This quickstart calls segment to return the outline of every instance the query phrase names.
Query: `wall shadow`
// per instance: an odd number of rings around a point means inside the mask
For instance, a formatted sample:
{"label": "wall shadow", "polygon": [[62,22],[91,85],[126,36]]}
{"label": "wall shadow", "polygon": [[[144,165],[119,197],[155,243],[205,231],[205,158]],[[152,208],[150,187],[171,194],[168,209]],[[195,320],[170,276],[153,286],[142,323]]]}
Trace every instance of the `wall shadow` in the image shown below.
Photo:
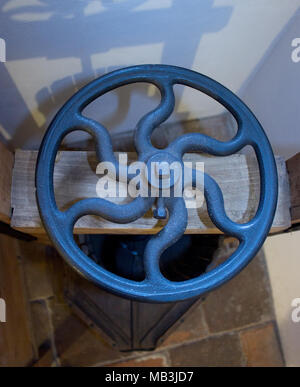
{"label": "wall shadow", "polygon": [[[203,35],[222,30],[231,18],[232,6],[215,7],[212,0],[197,1],[193,0],[172,0],[163,3],[159,9],[156,1],[134,0],[112,1],[105,0],[81,1],[41,0],[37,2],[19,3],[11,1],[4,1],[0,13],[1,36],[7,41],[7,64],[0,64],[0,84],[5,86],[0,93],[0,124],[11,138],[8,142],[14,147],[38,147],[43,134],[51,119],[63,103],[67,99],[82,86],[96,77],[113,69],[134,64],[158,62],[157,56],[150,51],[153,44],[161,47],[160,63],[177,65],[189,68],[193,66],[196,50]],[[132,90],[126,92],[116,91],[117,104],[115,112],[106,118],[105,125],[116,130],[122,129],[121,123],[125,117],[124,125],[128,128],[132,123],[129,102],[136,91]],[[38,122],[26,94],[34,93],[36,114],[44,118],[42,123]],[[69,60],[78,60],[80,71],[75,73]],[[182,96],[182,89],[177,91],[178,103]],[[185,119],[186,112],[179,115],[178,120]],[[142,103],[148,106],[143,98]],[[121,47],[125,51],[118,52]],[[41,74],[45,74],[41,80]]]}

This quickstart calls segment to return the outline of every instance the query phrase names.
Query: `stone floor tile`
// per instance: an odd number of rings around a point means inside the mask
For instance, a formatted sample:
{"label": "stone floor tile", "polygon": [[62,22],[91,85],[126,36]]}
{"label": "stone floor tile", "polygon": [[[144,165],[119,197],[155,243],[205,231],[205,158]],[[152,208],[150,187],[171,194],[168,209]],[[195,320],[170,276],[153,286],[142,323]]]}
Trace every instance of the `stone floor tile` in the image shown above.
{"label": "stone floor tile", "polygon": [[54,303],[52,306],[52,315],[57,355],[62,366],[69,366],[73,367],[82,366],[91,366],[105,362],[109,362],[130,356],[130,353],[122,353],[115,349],[108,343],[96,332],[91,329],[76,316],[71,312],[68,306]]}
{"label": "stone floor tile", "polygon": [[251,324],[254,324],[273,319],[273,307],[272,298],[269,286],[269,280],[266,272],[263,254],[259,253],[253,260],[240,274],[219,288],[209,294],[203,305],[205,312],[205,316],[210,332],[214,333],[241,328]]}
{"label": "stone floor tile", "polygon": [[244,366],[244,358],[238,334],[236,333],[227,333],[219,336],[215,336],[192,343],[186,344],[182,346],[169,349],[171,365],[174,366],[194,366],[198,367],[235,366]]}
{"label": "stone floor tile", "polygon": [[247,366],[256,367],[260,366],[267,367],[279,367],[284,365],[281,350],[279,344],[279,340],[276,333],[274,323],[267,323],[267,324],[242,331],[240,334],[242,346],[245,354]]}

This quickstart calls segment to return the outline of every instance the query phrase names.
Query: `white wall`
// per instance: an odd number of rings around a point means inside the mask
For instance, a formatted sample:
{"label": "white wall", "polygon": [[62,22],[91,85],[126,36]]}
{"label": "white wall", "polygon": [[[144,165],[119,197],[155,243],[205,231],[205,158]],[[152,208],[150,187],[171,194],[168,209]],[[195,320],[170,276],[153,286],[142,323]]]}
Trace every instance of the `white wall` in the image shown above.
{"label": "white wall", "polygon": [[[288,158],[292,156],[300,151],[300,50],[300,9],[290,21],[276,39],[250,78],[242,88],[239,93],[258,118],[263,126],[271,142],[274,152]],[[299,39],[297,47],[292,46],[292,43],[295,39]]]}
{"label": "white wall", "polygon": [[295,232],[285,233],[281,235],[272,236],[267,239],[264,245],[264,250],[266,258],[273,296],[276,319],[281,341],[281,345],[284,353],[285,362],[288,367],[300,367],[300,321],[293,321],[293,313],[299,316],[299,312],[297,313],[296,307],[299,307],[300,284],[299,277],[300,266],[299,253],[299,248],[300,230]]}
{"label": "white wall", "polygon": [[[199,71],[221,82],[235,92],[239,91],[262,58],[270,45],[300,5],[300,0],[170,0],[93,0],[87,1],[75,0],[7,0],[1,2],[0,19],[0,37],[5,38],[7,45],[7,63],[0,63],[0,133],[15,147],[31,148],[37,147],[50,120],[65,100],[81,86],[99,75],[119,67],[144,63],[161,63],[179,65]],[[117,131],[134,127],[138,118],[157,103],[157,93],[149,103],[149,96],[153,95],[153,89],[140,85],[136,90],[129,87],[104,98],[102,103],[94,105],[89,111],[92,116],[102,120],[110,129]],[[206,97],[202,97],[190,89],[183,90],[178,87],[176,111],[172,119],[176,121],[212,115],[221,111],[220,107]]]}

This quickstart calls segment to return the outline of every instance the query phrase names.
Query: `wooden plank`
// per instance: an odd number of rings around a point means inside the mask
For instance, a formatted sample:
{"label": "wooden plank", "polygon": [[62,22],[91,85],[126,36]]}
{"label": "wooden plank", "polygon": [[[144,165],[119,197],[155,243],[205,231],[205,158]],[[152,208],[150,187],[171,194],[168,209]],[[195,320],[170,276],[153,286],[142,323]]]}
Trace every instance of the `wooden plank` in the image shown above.
{"label": "wooden plank", "polygon": [[18,260],[18,242],[10,237],[0,234],[0,297],[5,300],[6,306],[6,322],[0,322],[0,366],[25,366],[30,364],[34,359],[34,349],[32,341],[29,313],[23,278],[23,273]]}
{"label": "wooden plank", "polygon": [[11,205],[10,201],[11,197],[11,192],[12,172],[13,168],[14,158],[13,154],[9,151],[7,149],[1,142],[0,144],[0,221],[7,223],[9,223],[11,215]]}
{"label": "wooden plank", "polygon": [[[258,204],[260,187],[259,178],[259,172],[255,158],[248,155],[238,154],[226,157],[209,157],[198,154],[185,154],[185,161],[201,161],[205,163],[205,171],[217,181],[223,192],[226,212],[231,219],[238,222],[246,222],[254,215]],[[74,151],[62,151],[58,153],[54,176],[54,180],[56,199],[58,206],[63,209],[83,198],[96,197],[96,184],[99,178],[95,173],[97,162],[94,152]],[[44,230],[39,217],[35,196],[34,178],[37,152],[33,151],[20,151],[16,152],[13,176],[12,201],[13,213],[11,224],[13,228],[35,235],[43,234]],[[154,219],[151,213],[127,225],[115,224],[94,216],[85,216],[76,223],[75,233],[90,233],[103,234],[107,233],[154,234],[164,226],[165,222]],[[271,232],[276,232],[290,227],[290,207],[289,188],[285,162],[281,157],[276,157],[279,180],[279,198],[276,213]],[[189,209],[187,233],[221,233],[212,223],[204,206],[199,209]],[[129,153],[128,158],[133,159],[136,155]],[[121,198],[113,201],[121,202]]]}
{"label": "wooden plank", "polygon": [[287,169],[289,176],[290,191],[291,201],[291,220],[293,224],[300,222],[300,151],[286,162]]}

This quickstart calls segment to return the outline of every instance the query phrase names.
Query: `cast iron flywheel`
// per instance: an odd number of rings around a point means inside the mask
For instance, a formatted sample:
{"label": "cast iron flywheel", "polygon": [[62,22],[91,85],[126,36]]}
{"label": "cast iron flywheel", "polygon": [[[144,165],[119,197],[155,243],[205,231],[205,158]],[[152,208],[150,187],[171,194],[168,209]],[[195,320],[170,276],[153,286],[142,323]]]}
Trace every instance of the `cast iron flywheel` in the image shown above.
{"label": "cast iron flywheel", "polygon": [[[36,171],[36,193],[40,215],[45,228],[51,240],[64,259],[85,277],[109,291],[125,297],[141,301],[160,302],[177,301],[201,295],[214,289],[232,278],[244,268],[259,250],[268,234],[274,217],[277,200],[277,173],[274,158],[270,144],[261,126],[251,111],[235,94],[217,82],[202,74],[183,68],[165,65],[140,65],[114,71],[95,80],[83,88],[68,100],[55,117],[47,131],[40,148]],[[260,202],[255,216],[248,223],[238,224],[229,219],[225,212],[222,192],[213,178],[204,173],[204,194],[209,214],[214,224],[223,232],[239,239],[239,246],[231,257],[214,269],[195,278],[180,282],[172,282],[161,274],[159,262],[161,254],[182,236],[187,226],[187,211],[183,197],[172,196],[160,202],[160,209],[166,208],[168,212],[168,222],[162,230],[150,239],[144,251],[145,280],[139,282],[127,279],[110,272],[93,261],[77,246],[73,234],[74,225],[79,218],[85,215],[96,215],[116,223],[130,223],[143,216],[154,204],[156,198],[138,196],[127,204],[116,204],[99,197],[80,200],[67,210],[61,212],[56,205],[53,183],[53,175],[55,159],[60,143],[67,134],[76,130],[86,131],[93,136],[99,161],[110,161],[119,172],[119,166],[113,152],[111,140],[108,131],[99,123],[82,115],[83,109],[95,99],[118,87],[138,82],[147,82],[157,86],[161,94],[161,101],[158,107],[144,116],[138,123],[135,138],[135,145],[139,160],[147,163],[151,160],[170,162],[175,160],[182,164],[183,153],[190,151],[199,151],[218,156],[226,156],[237,152],[247,145],[252,145],[256,154],[260,171]],[[154,129],[166,120],[173,112],[175,101],[173,89],[174,84],[185,85],[201,91],[218,101],[231,112],[238,124],[238,131],[234,138],[225,143],[199,133],[193,133],[180,136],[164,149],[155,148],[151,142],[151,135]],[[199,172],[193,171],[192,183],[196,184]]]}

